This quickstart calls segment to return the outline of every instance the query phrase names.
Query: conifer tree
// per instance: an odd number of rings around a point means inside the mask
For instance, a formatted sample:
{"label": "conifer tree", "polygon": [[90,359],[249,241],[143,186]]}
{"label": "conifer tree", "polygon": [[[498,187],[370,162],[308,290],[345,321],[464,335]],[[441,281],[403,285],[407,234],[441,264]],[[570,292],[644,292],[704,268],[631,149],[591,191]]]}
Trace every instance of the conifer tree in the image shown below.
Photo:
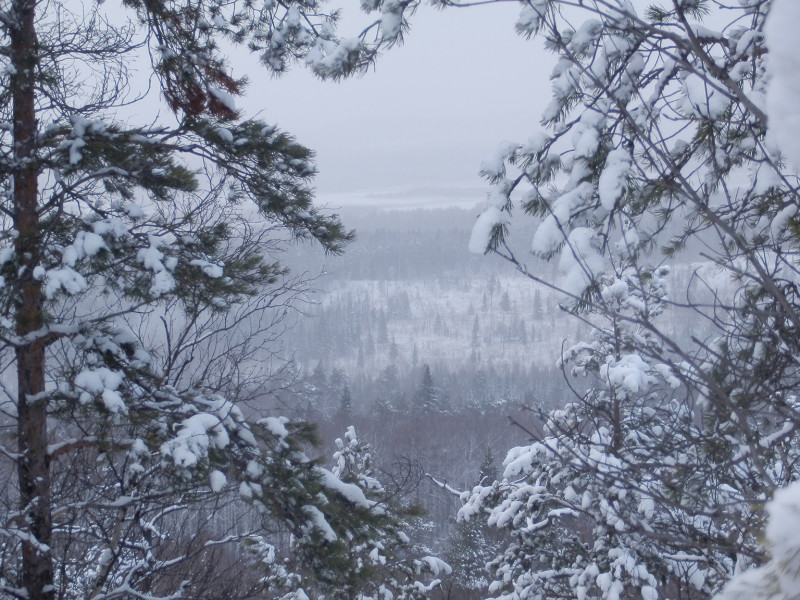
{"label": "conifer tree", "polygon": [[[328,252],[339,253],[351,237],[335,216],[321,214],[312,204],[313,153],[273,125],[238,113],[234,98],[244,91],[244,78],[232,71],[221,47],[248,48],[273,72],[281,72],[300,57],[320,76],[337,78],[366,67],[381,45],[392,44],[401,33],[400,21],[380,18],[381,35],[372,38],[375,26],[345,41],[336,36],[335,17],[314,1],[273,4],[129,0],[112,4],[10,0],[0,14],[0,34],[3,38],[0,133],[2,193],[0,323],[3,365],[15,373],[14,381],[4,381],[2,403],[14,429],[16,448],[2,447],[6,470],[16,469],[16,484],[6,491],[1,536],[0,595],[36,600],[59,598],[175,597],[192,586],[191,557],[166,535],[181,508],[216,494],[231,501],[247,501],[265,516],[264,528],[293,534],[295,555],[330,580],[331,565],[348,560],[342,542],[359,517],[369,518],[373,505],[349,499],[338,482],[304,455],[303,447],[315,440],[308,427],[273,416],[250,422],[199,357],[215,350],[201,331],[282,282],[286,271],[270,257],[263,237],[271,227],[299,239],[316,240]],[[131,116],[149,94],[134,90],[133,64],[149,75],[168,116]],[[245,534],[218,538],[211,530],[208,546],[243,543]],[[256,544],[265,559],[276,554],[267,544]],[[249,315],[255,319],[269,307],[262,305]],[[249,320],[246,309],[237,319],[240,326]]]}
{"label": "conifer tree", "polygon": [[[450,580],[458,587],[464,590],[479,591],[486,594],[489,582],[489,572],[486,565],[495,557],[497,546],[486,526],[486,521],[479,516],[477,518],[459,519],[449,537],[443,556],[452,569]],[[478,477],[478,485],[495,481],[497,477],[497,470],[494,464],[495,460],[491,448],[487,447]]]}
{"label": "conifer tree", "polygon": [[429,364],[423,364],[422,375],[420,385],[415,394],[414,401],[416,410],[421,413],[433,413],[439,411],[439,392],[434,384]]}
{"label": "conifer tree", "polygon": [[378,413],[382,415],[386,415],[390,412],[400,410],[400,401],[402,394],[400,388],[399,371],[395,365],[390,364],[382,371],[376,381],[376,392],[377,396],[375,404],[375,408]]}
{"label": "conifer tree", "polygon": [[342,416],[351,417],[353,412],[352,397],[349,385],[345,377],[338,400],[338,413]]}
{"label": "conifer tree", "polygon": [[[470,494],[463,516],[489,509],[490,521],[515,536],[493,563],[495,581],[490,592],[501,597],[669,598],[676,590],[704,598],[718,591],[728,577],[765,557],[759,538],[763,506],[774,490],[798,478],[797,347],[800,306],[797,295],[798,178],[775,143],[783,124],[768,121],[763,106],[771,62],[762,29],[773,3],[763,0],[728,3],[706,0],[631,2],[624,0],[535,0],[522,3],[516,31],[542,40],[555,55],[551,100],[542,117],[543,130],[518,143],[505,143],[481,168],[492,187],[485,211],[477,220],[469,248],[498,253],[536,283],[559,291],[562,307],[574,313],[595,335],[568,350],[561,362],[566,374],[589,377],[589,386],[572,385],[575,402],[542,416],[547,427],[532,445],[511,450],[501,479]],[[552,280],[514,251],[509,240],[531,221],[536,225],[528,246],[538,258],[557,261],[559,274]],[[680,261],[685,251],[698,251],[687,286],[670,299],[664,263]],[[692,325],[684,337],[656,318],[663,308]]]}

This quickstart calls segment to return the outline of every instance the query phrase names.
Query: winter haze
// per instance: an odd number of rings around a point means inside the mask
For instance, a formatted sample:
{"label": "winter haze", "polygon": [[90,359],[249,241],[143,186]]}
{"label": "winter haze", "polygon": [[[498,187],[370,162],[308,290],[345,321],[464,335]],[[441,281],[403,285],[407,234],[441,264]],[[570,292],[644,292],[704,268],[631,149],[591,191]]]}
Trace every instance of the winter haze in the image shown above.
{"label": "winter haze", "polygon": [[0,12],[0,527],[0,600],[793,600],[800,597],[800,120],[797,0],[369,0],[328,5],[320,0],[7,0]]}

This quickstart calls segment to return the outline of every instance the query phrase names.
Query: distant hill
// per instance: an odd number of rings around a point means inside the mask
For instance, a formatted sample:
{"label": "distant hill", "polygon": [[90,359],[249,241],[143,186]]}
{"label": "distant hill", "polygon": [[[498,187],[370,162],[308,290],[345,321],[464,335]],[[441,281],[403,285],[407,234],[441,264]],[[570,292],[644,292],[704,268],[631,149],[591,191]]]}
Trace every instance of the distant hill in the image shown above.
{"label": "distant hill", "polygon": [[[559,308],[562,298],[557,292],[520,274],[507,262],[497,256],[469,254],[467,247],[471,225],[478,211],[455,208],[384,210],[379,207],[347,207],[341,214],[346,225],[357,228],[358,236],[343,255],[321,258],[317,250],[302,245],[292,254],[293,268],[318,276],[313,285],[323,292],[317,296],[318,303],[307,307],[307,318],[301,319],[285,339],[306,374],[322,361],[328,369],[339,369],[352,379],[373,379],[390,364],[397,366],[401,377],[426,362],[441,371],[456,372],[464,368],[482,369],[499,377],[508,372],[524,373],[532,368],[562,381],[562,374],[553,370],[562,348],[589,337],[589,327]],[[528,268],[549,281],[559,278],[555,264],[535,260],[523,249],[515,249],[519,257],[529,259]],[[694,267],[688,263],[676,266],[671,278],[685,280]],[[672,329],[681,326],[675,310],[662,318],[663,326]]]}

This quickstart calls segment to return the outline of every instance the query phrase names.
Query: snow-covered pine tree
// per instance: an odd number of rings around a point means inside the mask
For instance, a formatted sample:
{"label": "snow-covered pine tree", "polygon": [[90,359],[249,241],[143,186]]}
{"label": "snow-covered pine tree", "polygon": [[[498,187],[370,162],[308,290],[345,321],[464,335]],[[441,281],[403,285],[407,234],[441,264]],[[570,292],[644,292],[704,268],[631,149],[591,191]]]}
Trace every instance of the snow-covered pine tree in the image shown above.
{"label": "snow-covered pine tree", "polygon": [[490,590],[499,597],[548,597],[559,596],[605,599],[640,595],[645,598],[668,597],[678,589],[683,597],[706,597],[717,588],[734,566],[731,555],[758,555],[756,519],[731,485],[734,477],[706,451],[708,438],[684,398],[685,391],[669,366],[654,359],[661,344],[641,323],[653,323],[664,306],[666,267],[648,275],[646,285],[633,272],[603,288],[601,298],[606,310],[595,323],[593,339],[567,349],[561,363],[575,376],[588,376],[595,384],[574,402],[542,416],[546,426],[532,445],[513,449],[506,458],[503,479],[482,484],[462,496],[465,505],[458,514],[467,523],[487,512],[489,524],[507,531],[512,541],[489,566],[496,578]]}
{"label": "snow-covered pine tree", "polygon": [[[337,450],[334,454],[333,474],[344,483],[361,489],[365,497],[382,510],[375,510],[374,521],[363,520],[353,528],[353,534],[349,539],[349,570],[337,576],[338,586],[336,590],[328,592],[326,597],[363,600],[390,598],[401,600],[413,600],[425,598],[439,585],[438,575],[450,574],[450,566],[434,556],[414,556],[407,532],[411,529],[410,518],[418,515],[418,508],[401,505],[397,496],[386,489],[376,477],[369,445],[359,442],[354,427],[349,426],[343,437],[336,440]],[[434,579],[426,583],[420,582],[424,574],[433,575]]]}
{"label": "snow-covered pine tree", "polygon": [[[252,520],[255,529],[292,533],[296,554],[321,573],[334,573],[328,566],[346,563],[348,531],[373,514],[376,504],[347,494],[350,487],[306,458],[302,447],[314,439],[307,427],[275,417],[249,421],[231,398],[216,392],[231,391],[230,371],[217,380],[204,362],[221,348],[202,334],[203,327],[226,328],[224,318],[281,281],[283,271],[249,232],[269,225],[338,253],[350,237],[336,217],[322,215],[311,203],[312,153],[269,123],[241,117],[233,101],[245,85],[227,65],[222,46],[253,50],[268,69],[281,73],[294,59],[304,59],[318,75],[337,78],[366,66],[381,46],[393,43],[401,33],[401,9],[387,10],[377,23],[349,40],[336,37],[335,18],[315,1],[268,3],[170,0],[82,3],[11,0],[0,13],[4,52],[0,58],[2,199],[0,320],[3,372],[2,413],[18,447],[3,447],[4,472],[16,475],[4,490],[0,594],[31,600],[62,598],[173,597],[192,590],[191,554],[180,542],[195,529],[180,528],[178,515],[187,507],[214,497],[248,501],[264,517]],[[196,552],[250,539],[231,519],[222,536],[214,528]],[[132,65],[161,92],[169,108],[161,119],[143,107],[154,95],[141,88]],[[272,293],[250,315],[267,314]],[[247,322],[247,308],[236,321]]]}
{"label": "snow-covered pine tree", "polygon": [[[488,505],[493,522],[512,528],[518,538],[495,563],[497,593],[503,597],[594,596],[608,599],[638,587],[645,598],[669,597],[679,571],[670,561],[676,559],[694,585],[679,588],[708,596],[735,572],[764,557],[756,536],[761,522],[760,509],[775,488],[797,479],[797,366],[800,314],[798,295],[798,179],[776,145],[763,108],[769,63],[762,32],[770,1],[668,0],[637,3],[626,0],[525,0],[516,27],[521,36],[540,38],[556,56],[552,100],[542,116],[543,129],[522,143],[505,143],[481,167],[493,186],[486,209],[476,222],[470,250],[497,252],[526,275],[561,292],[567,307],[593,326],[600,337],[564,357],[600,380],[588,390],[575,389],[578,402],[547,416],[547,436],[529,448],[510,452],[504,479],[475,491],[464,510],[473,515]],[[524,214],[538,221],[530,248],[537,257],[558,260],[562,278],[551,282],[536,274],[506,243]],[[665,261],[696,260],[686,287],[669,298],[653,292],[652,284]],[[697,324],[683,337],[664,322],[650,320],[650,309],[659,302]],[[539,528],[568,543],[559,550],[541,552]],[[640,382],[636,394],[629,390],[621,371],[632,370]],[[637,334],[631,339],[603,325],[616,322]],[[631,304],[625,312],[618,310],[617,291]]]}
{"label": "snow-covered pine tree", "polygon": [[[453,570],[447,582],[451,587],[450,594],[456,593],[460,597],[466,594],[474,595],[485,594],[489,583],[489,572],[485,567],[494,557],[499,544],[491,535],[484,520],[479,518],[459,520],[452,529],[443,552],[443,557]],[[491,448],[487,447],[486,453],[478,477],[478,485],[490,483],[496,480],[498,474],[494,463],[495,461]]]}

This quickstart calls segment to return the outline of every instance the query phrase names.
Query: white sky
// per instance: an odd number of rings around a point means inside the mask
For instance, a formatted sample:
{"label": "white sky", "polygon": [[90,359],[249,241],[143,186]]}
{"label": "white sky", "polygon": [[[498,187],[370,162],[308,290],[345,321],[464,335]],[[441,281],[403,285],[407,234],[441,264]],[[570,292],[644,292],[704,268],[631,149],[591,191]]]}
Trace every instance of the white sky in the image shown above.
{"label": "white sky", "polygon": [[403,190],[414,196],[461,198],[471,204],[483,197],[486,186],[477,175],[481,161],[503,140],[525,141],[538,127],[539,116],[550,98],[549,74],[554,60],[543,50],[538,40],[526,41],[515,34],[513,27],[518,11],[516,4],[497,4],[488,6],[438,11],[423,6],[414,17],[405,44],[381,56],[374,70],[364,76],[337,83],[319,81],[301,67],[279,79],[270,78],[262,69],[251,69],[247,98],[236,101],[249,115],[259,112],[266,121],[276,123],[317,152],[319,201],[337,205],[361,203],[375,196],[374,192]]}

